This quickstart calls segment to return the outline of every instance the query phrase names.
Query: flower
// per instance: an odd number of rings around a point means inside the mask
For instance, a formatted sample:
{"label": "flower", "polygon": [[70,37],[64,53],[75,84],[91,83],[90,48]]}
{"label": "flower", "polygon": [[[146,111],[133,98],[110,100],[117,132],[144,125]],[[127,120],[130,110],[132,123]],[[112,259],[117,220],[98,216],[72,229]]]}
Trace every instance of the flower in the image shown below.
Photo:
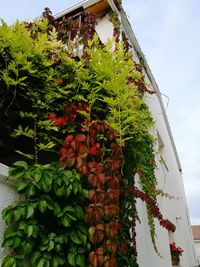
{"label": "flower", "polygon": [[177,247],[175,242],[171,243],[170,244],[170,249],[171,255],[175,255],[182,256],[183,249],[179,247]]}

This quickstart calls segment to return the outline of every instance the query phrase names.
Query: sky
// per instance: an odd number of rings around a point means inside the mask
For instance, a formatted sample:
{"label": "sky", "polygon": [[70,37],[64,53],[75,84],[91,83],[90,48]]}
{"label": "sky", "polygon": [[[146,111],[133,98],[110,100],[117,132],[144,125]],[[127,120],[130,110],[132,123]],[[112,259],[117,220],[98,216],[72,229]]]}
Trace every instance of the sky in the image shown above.
{"label": "sky", "polygon": [[[200,15],[199,17],[200,4],[200,0],[123,0],[123,6],[144,54],[160,89],[161,93],[168,96],[163,98],[172,132],[176,144],[183,171],[183,178],[190,215],[192,224],[200,224],[200,167],[200,144],[199,140],[200,134],[200,99],[199,82],[198,77],[200,77]],[[45,7],[49,7],[54,15],[79,2],[78,0],[21,0],[0,0],[0,17],[9,24],[13,23],[17,20],[31,20],[41,15]]]}

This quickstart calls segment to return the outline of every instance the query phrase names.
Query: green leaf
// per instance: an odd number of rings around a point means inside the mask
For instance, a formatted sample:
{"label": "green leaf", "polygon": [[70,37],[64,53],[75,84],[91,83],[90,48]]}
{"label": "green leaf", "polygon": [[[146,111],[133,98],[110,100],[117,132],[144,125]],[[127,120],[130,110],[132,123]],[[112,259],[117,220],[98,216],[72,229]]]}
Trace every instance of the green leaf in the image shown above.
{"label": "green leaf", "polygon": [[78,219],[75,217],[75,213],[73,213],[73,215],[69,213],[67,213],[67,215],[72,221],[76,221]]}
{"label": "green leaf", "polygon": [[4,235],[4,239],[6,239],[10,237],[12,237],[16,235],[16,229],[12,227],[9,227],[5,230]]}
{"label": "green leaf", "polygon": [[13,212],[13,217],[14,221],[18,221],[20,219],[21,215],[21,211],[18,207],[18,209],[15,209]]}
{"label": "green leaf", "polygon": [[55,185],[54,188],[55,194],[60,197],[64,195],[65,193],[65,188],[63,187],[59,187]]}
{"label": "green leaf", "polygon": [[78,254],[76,258],[76,264],[81,267],[85,267],[85,255],[82,254]]}
{"label": "green leaf", "polygon": [[41,258],[41,252],[39,251],[37,251],[33,253],[31,260],[32,266],[36,266],[36,262],[40,259],[38,258]]}
{"label": "green leaf", "polygon": [[10,209],[10,205],[9,207],[4,209],[2,212],[2,217],[3,219],[7,224],[12,221],[12,216],[13,218],[12,214],[13,215],[12,211]]}
{"label": "green leaf", "polygon": [[18,192],[20,192],[24,190],[28,185],[29,184],[25,182],[21,182],[17,184],[16,188]]}
{"label": "green leaf", "polygon": [[33,232],[33,225],[28,225],[27,231],[28,237],[32,236]]}
{"label": "green leaf", "polygon": [[48,245],[47,250],[50,251],[54,248],[54,242],[51,240],[50,240]]}
{"label": "green leaf", "polygon": [[45,267],[45,264],[44,266],[45,262],[45,259],[43,258],[41,258],[36,266],[37,267]]}
{"label": "green leaf", "polygon": [[74,230],[71,234],[71,240],[76,244],[82,244],[82,241],[79,236],[77,232],[77,231]]}
{"label": "green leaf", "polygon": [[57,267],[59,264],[59,258],[56,256],[54,256],[51,261],[52,265],[52,267]]}
{"label": "green leaf", "polygon": [[16,168],[11,167],[10,169],[9,167],[9,176],[11,176],[13,178],[17,179],[23,177],[23,176],[25,172],[24,168],[22,167],[14,167]]}
{"label": "green leaf", "polygon": [[28,205],[27,208],[27,210],[26,219],[30,218],[33,214],[34,213],[34,209],[32,205]]}
{"label": "green leaf", "polygon": [[76,232],[78,233],[78,236],[84,245],[87,243],[87,234],[84,234],[80,231]]}
{"label": "green leaf", "polygon": [[88,199],[88,190],[84,189],[82,191],[82,195],[84,198]]}
{"label": "green leaf", "polygon": [[65,208],[64,206],[63,212],[65,213],[66,212],[70,212],[74,213],[75,210],[74,209],[72,206],[66,206]]}
{"label": "green leaf", "polygon": [[41,181],[44,192],[49,192],[51,189],[52,180],[52,176],[51,173],[47,172],[44,171],[42,175],[42,177]]}
{"label": "green leaf", "polygon": [[12,247],[14,240],[13,238],[8,238],[4,240],[2,244],[2,247]]}
{"label": "green leaf", "polygon": [[41,169],[37,168],[35,168],[32,173],[32,176],[36,183],[38,183],[40,180],[42,176],[42,173]]}
{"label": "green leaf", "polygon": [[74,212],[76,215],[78,219],[83,220],[84,216],[84,213],[82,207],[78,206],[75,206],[74,208]]}
{"label": "green leaf", "polygon": [[14,151],[21,155],[29,159],[33,160],[34,158],[34,156],[30,154],[24,153],[22,151],[16,150]]}
{"label": "green leaf", "polygon": [[25,254],[28,254],[33,251],[33,244],[30,242],[25,241],[23,245],[23,249]]}
{"label": "green leaf", "polygon": [[27,193],[28,196],[32,197],[36,195],[36,187],[34,185],[30,185],[27,189],[26,193]]}
{"label": "green leaf", "polygon": [[68,253],[67,257],[68,261],[71,266],[76,266],[76,260],[75,262],[76,258],[76,254],[72,253]]}
{"label": "green leaf", "polygon": [[2,265],[2,267],[13,267],[15,263],[15,260],[13,256],[9,255],[7,255],[4,259]]}
{"label": "green leaf", "polygon": [[73,185],[73,190],[75,195],[76,195],[79,189],[79,184],[75,183]]}
{"label": "green leaf", "polygon": [[21,246],[21,239],[19,237],[15,237],[14,240],[12,247],[12,248],[16,248],[20,246]]}
{"label": "green leaf", "polygon": [[28,168],[28,164],[24,161],[18,161],[13,164],[15,166],[24,168],[26,170]]}
{"label": "green leaf", "polygon": [[25,253],[22,252],[22,253],[17,252],[19,253],[15,254],[15,259],[20,259],[18,260],[23,259],[25,258]]}
{"label": "green leaf", "polygon": [[53,148],[55,146],[55,142],[54,144],[52,141],[46,144],[40,143],[38,145],[39,150],[45,150],[43,151]]}
{"label": "green leaf", "polygon": [[41,213],[44,213],[45,212],[47,207],[47,203],[46,200],[42,199],[41,198],[38,202],[38,206]]}
{"label": "green leaf", "polygon": [[61,223],[66,227],[70,227],[71,225],[71,219],[66,215],[61,218]]}

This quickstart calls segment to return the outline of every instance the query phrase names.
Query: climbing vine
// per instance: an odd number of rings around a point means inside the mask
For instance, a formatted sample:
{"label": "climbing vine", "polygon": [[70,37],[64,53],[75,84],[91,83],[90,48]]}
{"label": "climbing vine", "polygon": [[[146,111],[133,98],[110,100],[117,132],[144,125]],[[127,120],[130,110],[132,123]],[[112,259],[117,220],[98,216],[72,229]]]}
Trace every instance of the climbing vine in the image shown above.
{"label": "climbing vine", "polygon": [[[155,93],[147,89],[140,66],[133,61],[128,51],[129,47],[125,35],[120,43],[118,29],[114,29],[115,48],[113,52],[113,40],[108,41],[103,47],[95,31],[95,19],[93,15],[83,12],[76,21],[65,17],[60,21],[55,21],[50,11],[46,9],[42,18],[31,23],[17,23],[9,28],[3,21],[0,30],[0,84],[2,100],[1,110],[3,121],[11,117],[12,134],[20,145],[17,151],[21,157],[20,161],[15,162],[10,170],[10,176],[17,180],[17,191],[21,196],[21,200],[11,205],[3,211],[3,218],[7,226],[4,236],[3,246],[11,249],[11,253],[4,258],[3,266],[34,266],[38,267],[47,266],[89,266],[93,267],[138,266],[137,261],[136,235],[135,228],[138,217],[136,207],[136,198],[140,198],[147,206],[152,241],[156,250],[154,218],[157,218],[162,226],[171,231],[175,231],[175,226],[162,216],[156,201],[156,190],[155,164],[153,148],[154,138],[149,134],[154,122],[142,96],[146,93]],[[135,185],[135,174],[140,177],[141,191]],[[77,54],[75,48],[83,44],[82,54]],[[21,123],[16,127],[16,119]],[[23,147],[24,142],[28,145]]]}

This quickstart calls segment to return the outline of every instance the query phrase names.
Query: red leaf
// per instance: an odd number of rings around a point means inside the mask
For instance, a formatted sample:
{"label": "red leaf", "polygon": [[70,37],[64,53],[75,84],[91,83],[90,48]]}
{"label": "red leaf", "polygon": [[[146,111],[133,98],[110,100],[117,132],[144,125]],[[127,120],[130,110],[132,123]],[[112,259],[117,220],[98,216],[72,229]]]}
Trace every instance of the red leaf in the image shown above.
{"label": "red leaf", "polygon": [[77,141],[81,142],[85,142],[86,140],[86,136],[84,134],[80,134],[76,136]]}
{"label": "red leaf", "polygon": [[91,147],[89,150],[89,154],[92,155],[96,155],[97,153],[97,148],[95,147]]}
{"label": "red leaf", "polygon": [[64,142],[64,146],[67,146],[74,138],[74,137],[71,133],[70,135],[66,135],[68,136],[66,137]]}

